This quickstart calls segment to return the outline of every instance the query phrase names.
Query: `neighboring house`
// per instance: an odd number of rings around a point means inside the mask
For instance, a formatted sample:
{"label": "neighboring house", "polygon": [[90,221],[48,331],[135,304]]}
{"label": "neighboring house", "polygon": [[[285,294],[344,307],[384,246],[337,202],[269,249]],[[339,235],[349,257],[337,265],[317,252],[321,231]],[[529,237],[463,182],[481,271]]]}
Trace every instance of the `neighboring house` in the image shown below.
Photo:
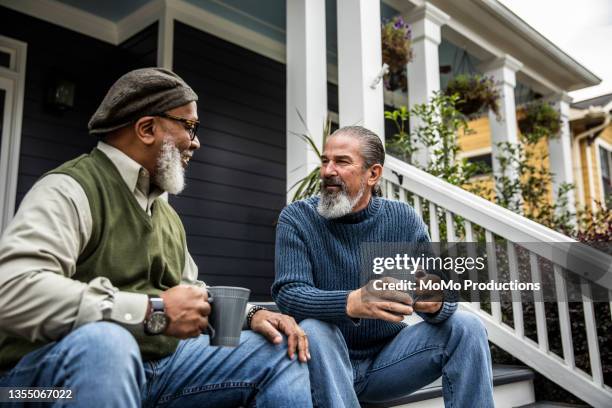
{"label": "neighboring house", "polygon": [[592,206],[596,200],[609,208],[612,204],[612,125],[611,121],[612,109],[612,94],[601,95],[601,96],[572,104],[570,111],[570,124],[572,132],[572,141],[574,172],[580,203],[585,206]]}
{"label": "neighboring house", "polygon": [[[612,93],[570,104],[569,114],[564,120],[569,121],[571,161],[572,173],[571,178],[575,187],[573,194],[578,209],[596,209],[599,202],[607,208],[611,205],[612,195],[612,182],[611,178],[612,160],[612,125],[611,121],[612,107]],[[461,150],[459,157],[464,157],[471,161],[479,161],[492,166],[490,118],[485,116],[471,120],[468,124],[472,133],[465,135],[460,135],[459,142]],[[548,143],[542,141],[536,147],[541,154],[550,154]],[[484,179],[491,187],[492,179],[491,174],[486,174],[477,178]],[[551,161],[547,158],[540,165],[549,167]],[[556,173],[553,178],[557,178]]]}
{"label": "neighboring house", "polygon": [[[469,55],[475,68],[500,82],[502,121],[482,119],[479,140],[468,150],[474,155],[492,154],[493,171],[497,171],[496,152],[484,135],[494,142],[517,140],[516,103],[538,92],[559,107],[564,122],[560,138],[550,142],[550,164],[559,182],[573,181],[568,92],[600,83],[597,77],[495,0],[336,0],[117,0],[93,2],[74,0],[0,0],[0,98],[2,138],[0,156],[0,232],[11,218],[25,193],[42,174],[68,159],[90,150],[97,143],[85,132],[88,119],[114,80],[129,69],[155,65],[175,69],[200,95],[201,145],[188,171],[188,186],[183,194],[169,199],[185,223],[189,246],[202,276],[208,283],[248,286],[256,299],[267,300],[273,276],[275,220],[291,195],[290,187],[316,165],[318,158],[293,132],[305,132],[298,111],[315,139],[321,142],[323,123],[329,111],[339,126],[359,123],[385,136],[384,107],[406,102],[410,106],[425,102],[450,79],[440,72],[440,66],[452,66],[457,56]],[[571,239],[459,189],[390,156],[385,169],[385,191],[388,198],[409,199],[419,213],[426,207],[443,215],[426,218],[433,240],[455,241],[456,215],[461,217],[466,242],[483,233],[489,243],[502,238],[512,252],[513,243],[573,242]],[[590,366],[575,366],[572,327],[567,302],[558,303],[558,320],[564,356],[549,349],[544,304],[536,304],[537,338],[525,334],[521,301],[513,302],[512,323],[502,319],[501,305],[492,303],[490,313],[475,302],[461,305],[484,319],[491,341],[588,403],[604,407],[612,398],[612,390],[604,381],[593,302],[584,302]],[[400,13],[412,24],[414,60],[408,64],[408,95],[384,93],[378,77],[381,71],[380,22]],[[612,259],[596,251],[581,248],[569,257],[553,257],[554,251],[529,246],[535,280],[539,259],[554,264],[556,293],[566,291],[566,270],[577,263],[608,269]],[[496,400],[501,407],[533,403],[534,393],[529,374],[496,370]],[[598,284],[612,291],[609,273],[598,279]],[[435,388],[418,398],[437,396]],[[498,273],[495,262],[490,273]]]}

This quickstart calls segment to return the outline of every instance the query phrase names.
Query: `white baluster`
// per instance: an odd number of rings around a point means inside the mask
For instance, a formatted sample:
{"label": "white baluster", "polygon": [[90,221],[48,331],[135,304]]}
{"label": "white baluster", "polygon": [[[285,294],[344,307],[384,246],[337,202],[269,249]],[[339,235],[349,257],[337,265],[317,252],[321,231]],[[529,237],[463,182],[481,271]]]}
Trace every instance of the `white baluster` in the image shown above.
{"label": "white baluster", "polygon": [[385,183],[386,188],[385,189],[385,197],[388,199],[394,199],[394,187],[392,182],[388,180],[386,180]]}
{"label": "white baluster", "polygon": [[554,271],[556,292],[559,315],[559,321],[564,359],[568,366],[573,369],[575,365],[571,327],[571,324],[569,312],[567,291],[565,274],[562,268],[555,263],[553,267]]}
{"label": "white baluster", "polygon": [[472,224],[467,218],[464,222],[465,236],[465,242],[475,242],[474,238],[473,237],[473,228]]}
{"label": "white baluster", "polygon": [[596,318],[594,310],[590,283],[581,277],[581,288],[583,305],[588,347],[590,360],[591,371],[593,379],[598,385],[603,385],[603,374],[597,334],[596,322]]}
{"label": "white baluster", "polygon": [[[414,194],[414,209],[418,216],[422,218],[422,214],[421,199],[419,195]],[[612,306],[612,301],[611,304]]]}
{"label": "white baluster", "polygon": [[456,242],[456,238],[454,225],[453,218],[453,213],[447,210],[445,210],[446,227],[447,233],[447,242]]}
{"label": "white baluster", "polygon": [[549,347],[548,343],[547,326],[545,312],[541,274],[537,255],[530,251],[530,265],[532,281],[534,283],[540,283],[540,291],[534,291],[534,304],[536,319],[538,343],[539,348],[544,352],[548,352]]}
{"label": "white baluster", "polygon": [[407,202],[406,195],[406,189],[401,186],[399,186],[399,201],[403,202]]}
{"label": "white baluster", "polygon": [[[514,327],[516,335],[522,338],[524,334],[523,309],[521,299],[521,293],[518,289],[511,292],[512,302],[512,307]],[[511,241],[507,241],[507,246],[509,266],[509,273],[510,281],[520,281],[518,267],[518,260],[515,246]]]}
{"label": "white baluster", "polygon": [[[485,237],[487,248],[486,248],[488,260],[488,265],[489,279],[496,283],[498,280],[497,265],[495,247],[495,241],[492,232],[488,230],[485,230]],[[493,318],[497,323],[501,323],[502,318],[501,307],[501,300],[498,291],[492,289],[491,294],[491,309]]]}
{"label": "white baluster", "polygon": [[[475,259],[477,255],[476,252],[476,243],[473,236],[473,229],[472,224],[467,218],[464,222],[465,236],[465,241],[467,245],[468,257]],[[471,298],[472,302],[471,303],[472,307],[476,309],[476,310],[480,309],[480,297],[478,291],[472,291]],[[478,282],[478,270],[475,268],[471,268],[469,271],[469,279],[474,282]]]}
{"label": "white baluster", "polygon": [[437,212],[435,203],[429,201],[430,223],[430,237],[433,242],[440,242],[439,226],[438,221]]}

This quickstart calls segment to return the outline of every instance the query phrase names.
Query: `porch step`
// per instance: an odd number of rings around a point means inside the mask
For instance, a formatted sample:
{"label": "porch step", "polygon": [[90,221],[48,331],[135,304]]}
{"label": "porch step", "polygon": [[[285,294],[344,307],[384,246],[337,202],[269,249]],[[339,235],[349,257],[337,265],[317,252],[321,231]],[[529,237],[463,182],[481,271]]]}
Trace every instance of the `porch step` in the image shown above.
{"label": "porch step", "polygon": [[588,408],[588,405],[580,405],[564,403],[545,401],[540,401],[535,403],[524,405],[516,408],[566,408],[570,407],[577,408]]}
{"label": "porch step", "polygon": [[[498,365],[493,365],[493,371],[494,395],[495,406],[498,408],[512,408],[522,406],[528,406],[535,401],[533,386],[534,371],[529,368],[524,366]],[[387,407],[425,408],[444,407],[442,395],[442,380],[438,379],[427,386],[409,395],[384,404],[370,403],[366,403],[362,404],[362,408],[389,408]]]}

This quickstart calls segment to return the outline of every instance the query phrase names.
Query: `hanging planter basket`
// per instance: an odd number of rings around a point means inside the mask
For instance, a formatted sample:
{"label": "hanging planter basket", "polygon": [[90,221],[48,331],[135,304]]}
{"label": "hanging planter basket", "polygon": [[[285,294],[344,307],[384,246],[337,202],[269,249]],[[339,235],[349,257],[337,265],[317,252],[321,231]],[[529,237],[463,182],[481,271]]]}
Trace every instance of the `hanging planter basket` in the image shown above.
{"label": "hanging planter basket", "polygon": [[492,79],[478,74],[473,75],[461,74],[450,80],[444,94],[450,96],[455,94],[460,97],[455,108],[468,117],[475,115],[484,109],[490,109],[499,117],[499,107],[498,102],[500,95]]}
{"label": "hanging planter basket", "polygon": [[397,16],[392,19],[382,24],[381,32],[382,50],[382,56],[383,62],[389,66],[389,73],[384,76],[384,80],[385,88],[391,91],[400,90],[407,91],[406,65],[412,60],[411,35],[411,30],[409,25],[405,22],[401,16]]}
{"label": "hanging planter basket", "polygon": [[536,143],[543,138],[554,138],[558,136],[561,128],[561,120],[559,112],[548,103],[543,101],[535,101],[525,105],[519,109],[519,115],[518,125],[522,136],[525,141],[532,144]]}

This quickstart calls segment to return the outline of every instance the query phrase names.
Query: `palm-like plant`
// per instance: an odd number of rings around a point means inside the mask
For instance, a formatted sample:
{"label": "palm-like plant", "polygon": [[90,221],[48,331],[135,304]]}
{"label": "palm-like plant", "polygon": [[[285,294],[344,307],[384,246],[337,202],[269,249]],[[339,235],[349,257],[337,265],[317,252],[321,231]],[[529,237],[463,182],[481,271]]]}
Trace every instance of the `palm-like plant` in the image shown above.
{"label": "palm-like plant", "polygon": [[[310,173],[290,187],[290,190],[298,186],[292,198],[292,202],[300,200],[319,194],[321,190],[320,173],[321,165],[319,164],[309,172]],[[321,149],[317,146],[307,127],[305,121],[299,111],[297,113],[300,120],[306,129],[306,133],[289,132],[305,141],[320,159],[322,155],[322,149],[331,132],[331,119],[328,117],[324,124],[323,133],[323,139]]]}

